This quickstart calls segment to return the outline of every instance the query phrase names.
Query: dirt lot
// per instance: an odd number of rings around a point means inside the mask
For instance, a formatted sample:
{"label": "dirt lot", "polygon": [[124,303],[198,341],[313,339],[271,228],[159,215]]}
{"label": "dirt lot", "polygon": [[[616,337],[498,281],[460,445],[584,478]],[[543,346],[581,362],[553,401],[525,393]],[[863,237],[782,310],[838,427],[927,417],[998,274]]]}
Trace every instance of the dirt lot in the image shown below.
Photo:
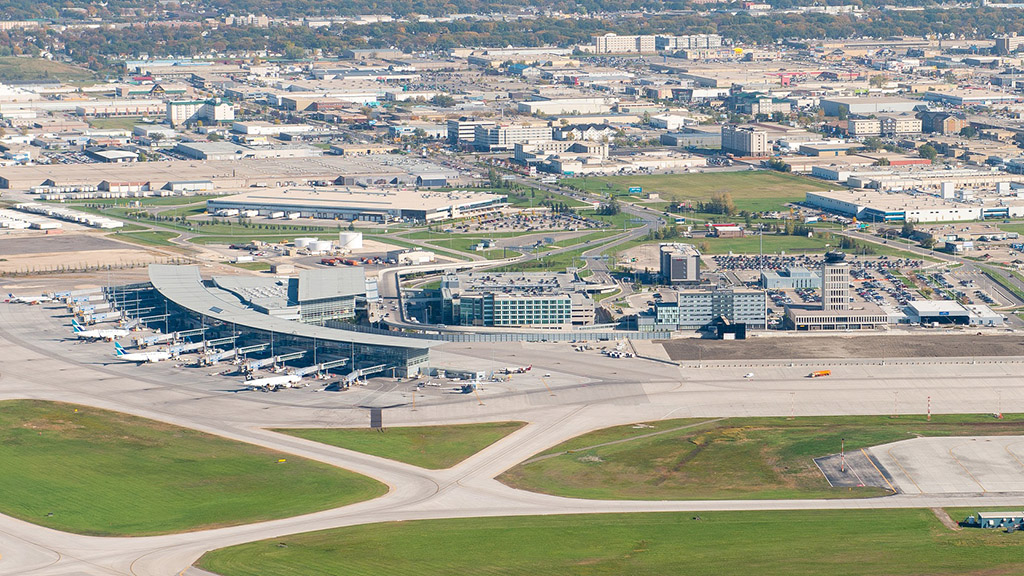
{"label": "dirt lot", "polygon": [[48,235],[39,234],[29,237],[8,237],[0,238],[0,255],[16,255],[86,251],[115,250],[125,248],[125,244],[107,239],[101,236],[86,234],[70,234]]}
{"label": "dirt lot", "polygon": [[1007,334],[973,335],[958,335],[912,335],[760,338],[737,341],[683,339],[664,342],[664,347],[670,358],[675,361],[770,359],[781,360],[798,359],[875,358],[911,358],[1024,356],[1024,336]]}

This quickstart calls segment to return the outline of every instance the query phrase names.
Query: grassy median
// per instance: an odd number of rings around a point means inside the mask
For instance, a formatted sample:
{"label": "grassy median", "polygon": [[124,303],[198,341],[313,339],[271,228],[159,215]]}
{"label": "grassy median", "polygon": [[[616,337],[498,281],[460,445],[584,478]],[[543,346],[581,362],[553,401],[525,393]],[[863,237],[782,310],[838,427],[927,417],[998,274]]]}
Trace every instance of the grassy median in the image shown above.
{"label": "grassy median", "polygon": [[332,508],[380,496],[388,489],[373,479],[317,462],[159,422],[94,408],[55,402],[20,400],[0,402],[0,495],[0,513],[59,530],[92,535],[135,536],[186,531],[275,519]]}
{"label": "grassy median", "polygon": [[442,469],[451,467],[522,427],[524,422],[497,422],[461,425],[387,428],[382,430],[366,429],[280,429],[276,431],[326,444],[403,462],[428,469]]}
{"label": "grassy median", "polygon": [[509,470],[498,479],[511,487],[561,496],[600,499],[742,499],[841,498],[881,496],[889,492],[876,487],[832,488],[817,468],[812,459],[839,452],[842,438],[848,451],[920,436],[951,436],[1020,434],[1024,417],[1007,415],[1000,421],[989,415],[935,415],[929,423],[920,414],[897,417],[875,416],[778,418],[731,418],[712,421],[670,420],[628,425],[599,430],[565,442]]}

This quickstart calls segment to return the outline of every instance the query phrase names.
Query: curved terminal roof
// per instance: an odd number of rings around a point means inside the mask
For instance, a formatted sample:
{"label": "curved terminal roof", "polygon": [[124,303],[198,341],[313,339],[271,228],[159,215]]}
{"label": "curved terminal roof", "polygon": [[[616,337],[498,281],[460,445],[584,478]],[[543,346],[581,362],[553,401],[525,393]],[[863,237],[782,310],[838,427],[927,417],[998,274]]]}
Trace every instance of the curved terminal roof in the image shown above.
{"label": "curved terminal roof", "polygon": [[317,326],[275,317],[257,312],[244,306],[235,295],[225,290],[204,286],[198,266],[181,266],[152,264],[148,270],[151,283],[158,292],[172,302],[193,312],[238,326],[327,341],[350,343],[362,345],[411,349],[424,349],[441,343],[440,341],[367,333]]}

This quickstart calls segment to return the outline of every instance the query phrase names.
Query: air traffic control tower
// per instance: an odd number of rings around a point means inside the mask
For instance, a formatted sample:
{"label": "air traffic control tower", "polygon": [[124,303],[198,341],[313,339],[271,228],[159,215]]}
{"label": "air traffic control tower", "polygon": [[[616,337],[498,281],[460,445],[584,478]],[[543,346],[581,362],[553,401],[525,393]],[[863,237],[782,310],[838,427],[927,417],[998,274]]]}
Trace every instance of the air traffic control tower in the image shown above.
{"label": "air traffic control tower", "polygon": [[849,286],[850,282],[849,264],[845,260],[845,253],[837,251],[831,251],[826,253],[822,267],[822,310],[832,312],[849,310],[850,292]]}

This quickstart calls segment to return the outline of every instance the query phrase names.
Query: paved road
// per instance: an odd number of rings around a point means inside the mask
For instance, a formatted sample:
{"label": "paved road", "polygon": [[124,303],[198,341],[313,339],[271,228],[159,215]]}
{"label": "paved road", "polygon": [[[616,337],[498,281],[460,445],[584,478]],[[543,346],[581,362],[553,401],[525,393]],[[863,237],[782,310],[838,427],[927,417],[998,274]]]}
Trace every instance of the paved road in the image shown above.
{"label": "paved road", "polygon": [[947,366],[837,368],[828,383],[802,378],[803,368],[761,368],[758,382],[743,380],[742,369],[689,369],[637,359],[615,361],[599,355],[566,357],[567,346],[516,343],[489,350],[481,346],[451,345],[438,352],[439,362],[496,361],[511,364],[527,359],[565,383],[550,394],[543,390],[515,391],[485,397],[485,405],[458,396],[387,412],[390,425],[520,419],[530,424],[451,469],[432,471],[270,432],[263,428],[288,426],[365,425],[366,410],[329,405],[335,397],[226,393],[213,377],[193,374],[187,378],[170,366],[105,365],[94,357],[95,346],[74,344],[62,339],[64,322],[45,307],[0,304],[0,398],[42,398],[74,402],[136,414],[344,467],[384,481],[392,490],[377,500],[293,518],[194,533],[142,538],[100,538],[65,534],[0,515],[0,573],[37,576],[98,575],[171,576],[186,568],[205,551],[244,542],[312,530],[394,520],[539,514],[662,511],[891,508],[947,506],[1020,506],[1018,496],[965,494],[907,495],[868,500],[697,501],[591,501],[561,498],[510,489],[493,479],[503,471],[543,449],[587,431],[621,423],[679,417],[888,413],[892,408],[892,390],[902,391],[905,404],[926,393],[934,397],[936,411],[991,411],[997,392],[1004,411],[1024,410],[1024,392],[1019,387],[1018,364],[965,366],[955,375]]}

